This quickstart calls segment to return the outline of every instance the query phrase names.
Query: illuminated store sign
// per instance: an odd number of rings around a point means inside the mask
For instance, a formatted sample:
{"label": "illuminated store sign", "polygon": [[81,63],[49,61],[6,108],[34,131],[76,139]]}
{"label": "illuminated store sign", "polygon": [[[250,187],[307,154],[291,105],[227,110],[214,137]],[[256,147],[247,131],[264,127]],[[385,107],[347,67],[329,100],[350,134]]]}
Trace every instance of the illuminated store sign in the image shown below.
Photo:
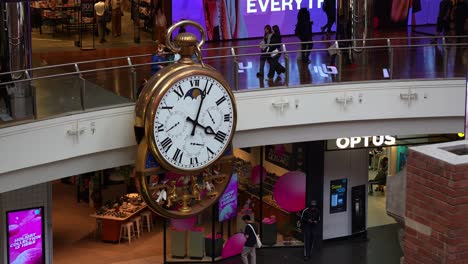
{"label": "illuminated store sign", "polygon": [[336,139],[336,146],[340,149],[352,148],[359,147],[371,147],[388,146],[395,145],[396,143],[396,138],[392,136],[386,135],[384,136],[374,136],[362,137],[340,138]]}

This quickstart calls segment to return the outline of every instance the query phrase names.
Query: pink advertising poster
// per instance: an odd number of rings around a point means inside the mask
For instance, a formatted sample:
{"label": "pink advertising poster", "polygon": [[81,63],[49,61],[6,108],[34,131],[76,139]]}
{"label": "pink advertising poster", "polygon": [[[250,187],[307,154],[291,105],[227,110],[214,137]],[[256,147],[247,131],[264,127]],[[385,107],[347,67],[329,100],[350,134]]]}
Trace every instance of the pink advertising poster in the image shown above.
{"label": "pink advertising poster", "polygon": [[44,258],[43,223],[43,207],[38,208],[34,208],[7,212],[8,240],[8,264],[41,264],[45,263]]}
{"label": "pink advertising poster", "polygon": [[230,181],[223,194],[219,200],[219,223],[230,219],[237,215],[237,205],[238,183],[238,177],[235,172],[232,176]]}

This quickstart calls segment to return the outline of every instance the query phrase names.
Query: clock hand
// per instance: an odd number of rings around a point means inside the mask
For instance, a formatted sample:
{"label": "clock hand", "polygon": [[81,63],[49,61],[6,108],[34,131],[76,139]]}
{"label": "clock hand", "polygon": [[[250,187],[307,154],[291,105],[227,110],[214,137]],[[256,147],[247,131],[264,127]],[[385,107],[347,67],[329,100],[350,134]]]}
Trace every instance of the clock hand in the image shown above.
{"label": "clock hand", "polygon": [[207,111],[213,123],[214,125],[215,123],[215,122],[212,116],[209,111]]}
{"label": "clock hand", "polygon": [[206,134],[210,134],[214,135],[215,133],[213,129],[209,126],[205,126],[201,125],[198,121],[191,119],[188,115],[186,119],[186,120],[191,122],[194,126],[194,128],[198,126],[204,129],[204,131]]}
{"label": "clock hand", "polygon": [[165,132],[168,132],[174,128],[178,125],[179,125],[179,122],[178,122],[175,124],[170,128]]}
{"label": "clock hand", "polygon": [[202,107],[204,99],[205,99],[205,94],[206,96],[205,92],[206,88],[205,90],[201,92],[203,93],[201,95],[202,97],[195,120],[192,121],[194,121],[194,125],[191,133],[191,136],[194,136],[195,134],[196,125],[200,123],[198,123],[199,114],[200,116],[200,111]]}

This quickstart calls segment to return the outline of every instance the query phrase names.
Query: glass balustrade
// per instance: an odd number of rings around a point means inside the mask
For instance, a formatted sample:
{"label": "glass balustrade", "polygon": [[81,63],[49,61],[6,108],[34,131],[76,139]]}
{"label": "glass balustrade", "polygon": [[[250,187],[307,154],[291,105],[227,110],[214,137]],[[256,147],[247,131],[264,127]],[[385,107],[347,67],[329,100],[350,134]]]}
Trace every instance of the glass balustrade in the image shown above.
{"label": "glass balustrade", "polygon": [[[468,61],[468,43],[458,42],[456,37],[440,38],[437,44],[430,44],[433,37],[416,37],[410,38],[365,39],[365,46],[362,40],[346,40],[340,41],[332,40],[314,41],[308,57],[310,61],[305,63],[301,59],[301,43],[297,42],[284,43],[280,52],[278,61],[286,71],[275,72],[273,78],[267,78],[273,54],[261,53],[259,46],[255,45],[203,49],[204,62],[212,66],[222,73],[235,92],[260,89],[324,85],[336,83],[375,81],[385,82],[399,80],[454,78],[465,78]],[[58,65],[54,65],[7,73],[0,73],[0,128],[26,122],[87,111],[113,107],[125,106],[134,102],[138,91],[146,80],[151,79],[151,54],[80,62]],[[262,58],[264,58],[263,75],[261,72]],[[162,66],[174,62],[166,62]]]}

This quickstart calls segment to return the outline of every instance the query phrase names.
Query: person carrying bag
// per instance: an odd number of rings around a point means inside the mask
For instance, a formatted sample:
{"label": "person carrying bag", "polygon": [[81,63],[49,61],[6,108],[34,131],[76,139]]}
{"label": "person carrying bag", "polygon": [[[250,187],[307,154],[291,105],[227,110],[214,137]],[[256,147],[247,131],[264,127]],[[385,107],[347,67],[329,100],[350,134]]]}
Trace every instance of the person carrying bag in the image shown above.
{"label": "person carrying bag", "polygon": [[[261,243],[256,233],[255,228],[253,224],[253,222],[250,217],[250,215],[245,215],[241,218],[245,223],[244,236],[245,234],[246,241],[242,250],[241,256],[243,264],[249,264],[249,258],[250,260],[250,264],[256,264],[256,247],[261,247]],[[250,258],[247,257],[249,256]]]}

